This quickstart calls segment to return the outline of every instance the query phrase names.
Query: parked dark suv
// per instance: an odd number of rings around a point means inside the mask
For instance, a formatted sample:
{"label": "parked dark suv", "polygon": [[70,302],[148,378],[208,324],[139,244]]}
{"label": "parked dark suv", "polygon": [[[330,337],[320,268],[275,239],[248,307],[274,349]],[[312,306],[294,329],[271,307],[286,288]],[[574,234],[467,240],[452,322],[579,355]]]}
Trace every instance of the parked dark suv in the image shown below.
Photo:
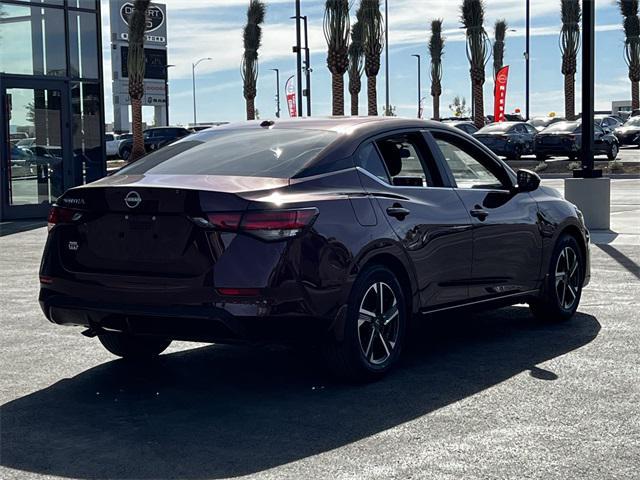
{"label": "parked dark suv", "polygon": [[[192,133],[187,129],[180,127],[154,127],[144,131],[145,151],[150,152],[160,149],[167,145]],[[121,159],[128,160],[132,150],[133,138],[122,141],[119,147],[119,155]]]}
{"label": "parked dark suv", "polygon": [[430,319],[424,314],[461,308],[483,308],[528,302],[534,315],[544,322],[571,318],[579,305],[582,288],[589,280],[589,237],[579,210],[553,190],[541,186],[538,175],[524,170],[517,174],[480,143],[460,131],[437,122],[370,117],[360,118],[282,120],[232,124],[192,135],[146,157],[97,182],[67,191],[50,212],[48,237],[40,273],[40,303],[47,318],[54,324],[84,326],[88,337],[96,336],[111,353],[134,360],[159,354],[175,339],[226,343],[283,341],[317,345],[337,375],[368,381],[384,374],[400,359],[411,317]]}

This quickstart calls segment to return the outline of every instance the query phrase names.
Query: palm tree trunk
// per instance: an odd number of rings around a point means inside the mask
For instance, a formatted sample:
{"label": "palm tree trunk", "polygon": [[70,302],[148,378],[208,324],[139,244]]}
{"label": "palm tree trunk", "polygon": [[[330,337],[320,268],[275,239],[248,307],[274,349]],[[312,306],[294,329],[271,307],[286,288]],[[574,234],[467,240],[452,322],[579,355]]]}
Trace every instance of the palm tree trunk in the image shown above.
{"label": "palm tree trunk", "polygon": [[344,105],[345,101],[344,96],[344,75],[340,74],[332,73],[332,90],[333,96],[332,100],[333,106],[333,116],[344,116]]}
{"label": "palm tree trunk", "polygon": [[133,98],[131,99],[132,113],[132,132],[133,136],[132,141],[132,150],[130,155],[129,162],[133,162],[144,156],[146,153],[142,128],[142,100]]}
{"label": "palm tree trunk", "polygon": [[255,120],[255,98],[253,97],[247,97],[246,100],[246,110],[247,120]]}
{"label": "palm tree trunk", "polygon": [[351,94],[351,115],[354,116],[358,116],[359,114],[359,95],[357,94]]}
{"label": "palm tree trunk", "polygon": [[636,81],[632,81],[631,83],[632,97],[632,108],[633,110],[638,109],[640,109],[640,82]]}
{"label": "palm tree trunk", "polygon": [[439,120],[440,118],[440,99],[438,95],[434,95],[433,98],[433,119],[435,120]]}
{"label": "palm tree trunk", "polygon": [[368,92],[367,90],[368,98],[368,116],[378,116],[377,101],[377,78],[375,75],[367,78],[367,84]]}
{"label": "palm tree trunk", "polygon": [[564,78],[565,84],[564,86],[565,90],[565,116],[567,120],[571,121],[575,120],[575,74],[565,74]]}
{"label": "palm tree trunk", "polygon": [[479,130],[485,126],[484,109],[483,86],[481,83],[474,83],[473,87],[474,105],[474,123]]}

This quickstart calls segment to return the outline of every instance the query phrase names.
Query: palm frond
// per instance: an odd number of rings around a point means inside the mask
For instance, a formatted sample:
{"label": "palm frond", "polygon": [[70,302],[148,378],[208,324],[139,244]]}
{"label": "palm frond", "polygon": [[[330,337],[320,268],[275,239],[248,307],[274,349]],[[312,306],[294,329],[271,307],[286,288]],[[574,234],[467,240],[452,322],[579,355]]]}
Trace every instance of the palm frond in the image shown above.
{"label": "palm frond", "polygon": [[132,99],[138,99],[142,98],[144,91],[145,62],[144,49],[144,43],[146,27],[146,14],[151,0],[135,0],[133,11],[129,19],[128,43],[129,43],[127,62],[129,85],[129,94]]}
{"label": "palm frond", "polygon": [[349,60],[349,76],[352,77],[356,76],[361,77],[364,66],[364,57],[363,28],[361,23],[355,22],[351,30],[351,41],[348,52]]}
{"label": "palm frond", "polygon": [[369,77],[377,75],[380,67],[380,56],[384,47],[384,23],[380,9],[380,0],[361,0],[360,6],[357,15],[358,22],[362,23],[363,33],[363,43],[365,55],[365,71]]}
{"label": "palm frond", "polygon": [[350,27],[349,4],[349,0],[326,0],[325,6],[324,23],[324,33],[328,48],[327,64],[330,71],[335,74],[342,75],[346,72],[349,64],[348,55]]}
{"label": "palm frond", "polygon": [[[464,0],[461,9],[461,22],[466,30],[467,44],[467,55],[472,68],[478,72],[486,65],[491,55],[488,36],[484,28],[484,13],[485,9],[483,0]],[[481,81],[484,82],[484,76]]]}
{"label": "palm frond", "polygon": [[580,32],[580,23],[582,16],[581,6],[579,0],[561,0],[561,11],[562,27],[560,37],[560,48],[563,58],[563,63],[562,74],[575,74],[576,70],[577,55],[580,48],[581,39]]}
{"label": "palm frond", "polygon": [[623,26],[625,34],[625,45],[624,54],[625,60],[629,68],[629,78],[634,82],[640,82],[640,19],[639,12],[640,8],[638,0],[618,0],[618,4],[623,17]]}
{"label": "palm frond", "polygon": [[626,17],[638,16],[639,12],[639,0],[618,0],[617,2],[623,16]]}
{"label": "palm frond", "polygon": [[429,43],[428,47],[432,62],[440,62],[442,58],[444,51],[445,38],[442,35],[442,31],[443,19],[436,19],[431,22],[431,34]]}
{"label": "palm frond", "polygon": [[266,5],[260,0],[250,0],[247,12],[247,22],[243,31],[243,38],[244,50],[242,62],[241,73],[244,85],[245,98],[255,96],[255,91],[258,75],[258,51],[261,45],[262,39],[262,30],[260,25],[264,22],[266,11]]}
{"label": "palm frond", "polygon": [[493,46],[493,55],[494,77],[498,72],[503,66],[504,61],[505,45],[506,34],[508,27],[507,22],[503,19],[496,21],[494,29],[495,31],[495,38]]}

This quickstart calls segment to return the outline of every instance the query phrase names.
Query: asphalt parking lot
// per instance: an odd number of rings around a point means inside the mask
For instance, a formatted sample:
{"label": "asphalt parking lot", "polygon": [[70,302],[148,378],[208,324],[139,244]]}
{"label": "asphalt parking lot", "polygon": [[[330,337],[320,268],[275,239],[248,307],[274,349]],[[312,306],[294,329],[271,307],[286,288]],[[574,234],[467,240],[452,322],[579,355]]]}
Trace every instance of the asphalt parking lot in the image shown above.
{"label": "asphalt parking lot", "polygon": [[[331,382],[316,363],[314,353],[272,347],[255,349],[177,343],[153,365],[135,368],[112,357],[96,341],[79,336],[80,329],[56,327],[44,320],[37,303],[37,271],[46,231],[37,224],[2,225],[0,244],[0,372],[0,478],[159,479],[259,478],[370,479],[638,479],[640,444],[640,180],[613,181],[612,232],[594,232],[592,250],[593,281],[585,291],[578,316],[561,326],[535,323],[524,306],[462,317],[449,315],[423,325],[414,335],[400,368],[382,382],[365,386],[348,386]],[[544,183],[561,188],[562,180],[548,180]]]}

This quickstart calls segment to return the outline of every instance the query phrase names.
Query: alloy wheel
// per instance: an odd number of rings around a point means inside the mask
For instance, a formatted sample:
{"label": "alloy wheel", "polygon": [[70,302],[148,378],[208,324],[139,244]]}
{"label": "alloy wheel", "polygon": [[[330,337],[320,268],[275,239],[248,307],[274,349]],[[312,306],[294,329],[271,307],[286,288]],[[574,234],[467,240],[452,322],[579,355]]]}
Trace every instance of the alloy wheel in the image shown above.
{"label": "alloy wheel", "polygon": [[396,296],[392,288],[384,282],[377,282],[370,286],[363,297],[359,310],[358,323],[358,338],[362,354],[370,364],[377,365],[384,364],[391,356],[397,344],[400,330],[400,314]]}
{"label": "alloy wheel", "polygon": [[570,247],[565,247],[562,251],[558,258],[555,271],[555,282],[556,294],[561,307],[566,310],[571,310],[578,299],[580,270],[579,267],[579,258],[575,251]]}

